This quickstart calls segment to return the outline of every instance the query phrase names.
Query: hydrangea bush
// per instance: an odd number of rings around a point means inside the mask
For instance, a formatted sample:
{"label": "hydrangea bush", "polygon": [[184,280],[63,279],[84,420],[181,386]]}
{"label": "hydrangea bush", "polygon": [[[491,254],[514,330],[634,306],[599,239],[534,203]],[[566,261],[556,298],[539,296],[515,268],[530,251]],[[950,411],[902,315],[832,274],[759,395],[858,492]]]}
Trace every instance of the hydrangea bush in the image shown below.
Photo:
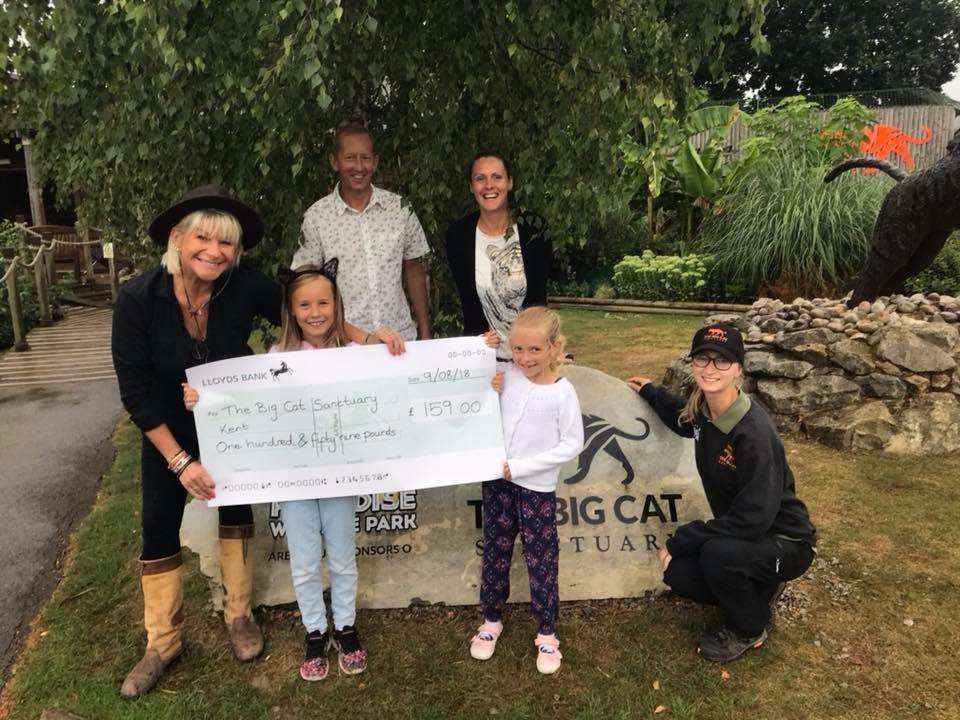
{"label": "hydrangea bush", "polygon": [[649,300],[701,300],[709,297],[708,274],[713,262],[712,256],[692,254],[682,256],[668,255],[657,255],[646,249],[641,256],[627,255],[615,266],[613,280],[617,294],[621,297]]}

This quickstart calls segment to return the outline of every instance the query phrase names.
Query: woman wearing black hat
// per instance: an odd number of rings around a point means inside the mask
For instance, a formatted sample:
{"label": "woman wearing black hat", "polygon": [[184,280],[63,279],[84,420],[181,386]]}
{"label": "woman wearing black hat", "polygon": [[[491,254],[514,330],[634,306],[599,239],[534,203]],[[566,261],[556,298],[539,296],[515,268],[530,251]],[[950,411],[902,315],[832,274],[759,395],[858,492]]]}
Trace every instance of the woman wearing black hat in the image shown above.
{"label": "woman wearing black hat", "polygon": [[699,652],[710,661],[728,662],[765,642],[776,599],[785,581],[800,577],[813,561],[816,533],[804,503],[796,497],[794,478],[786,460],[784,448],[767,413],[739,389],[744,356],[743,340],[736,328],[712,324],[695,333],[690,353],[695,387],[687,399],[676,397],[646,378],[632,377],[627,380],[673,432],[694,439],[696,463],[714,519],[693,521],[679,527],[660,551],[665,583],[677,594],[700,603],[719,605],[725,616],[724,626],[700,639]]}
{"label": "woman wearing black hat", "polygon": [[[197,459],[199,452],[192,415],[184,408],[181,383],[185,382],[185,369],[201,363],[252,354],[247,342],[255,316],[279,323],[281,288],[260,272],[240,265],[241,249],[248,250],[260,241],[264,229],[258,213],[214,185],[193,189],[151,223],[150,237],[166,249],[159,266],[148,270],[124,285],[114,311],[112,341],[113,357],[123,403],[142,433],[142,536],[141,575],[147,643],[145,655],[127,675],[120,692],[125,697],[135,697],[151,689],[167,665],[182,652],[182,581],[179,531],[187,494],[205,501],[213,496],[214,482]],[[264,641],[251,613],[252,565],[246,561],[245,543],[253,536],[253,517],[249,505],[219,508],[219,545],[224,591],[224,616],[235,655],[244,662],[261,653]]]}
{"label": "woman wearing black hat", "polygon": [[[216,186],[208,185],[193,189],[152,221],[149,231],[154,242],[166,248],[159,267],[152,268],[125,284],[114,309],[112,341],[113,358],[124,406],[142,432],[142,530],[141,580],[144,596],[147,647],[144,656],[128,674],[120,690],[123,697],[134,697],[151,690],[168,664],[182,652],[182,582],[179,532],[187,494],[204,501],[214,496],[214,482],[197,458],[199,451],[193,416],[184,407],[182,386],[187,368],[203,363],[253,354],[247,343],[256,315],[279,325],[282,294],[280,286],[256,270],[240,264],[241,251],[257,245],[264,231],[258,213]],[[219,507],[219,553],[224,593],[224,617],[235,656],[243,662],[257,657],[263,649],[263,637],[251,614],[252,564],[248,562],[246,546],[253,533],[253,515],[249,506]],[[403,351],[403,339],[388,327],[368,334],[349,324],[346,332],[353,342],[363,343],[371,339],[388,344],[391,354]]]}

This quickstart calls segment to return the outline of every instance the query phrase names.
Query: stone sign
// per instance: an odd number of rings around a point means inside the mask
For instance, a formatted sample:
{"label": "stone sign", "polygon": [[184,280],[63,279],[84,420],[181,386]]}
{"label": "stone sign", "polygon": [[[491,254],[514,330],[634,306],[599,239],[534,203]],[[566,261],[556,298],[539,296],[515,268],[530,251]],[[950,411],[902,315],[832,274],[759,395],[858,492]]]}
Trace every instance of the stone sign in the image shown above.
{"label": "stone sign", "polygon": [[[663,588],[656,550],[679,524],[710,515],[694,462],[693,443],[667,430],[648,406],[619,380],[587,367],[570,366],[563,371],[577,389],[585,425],[585,447],[578,459],[562,467],[557,495],[557,516],[560,539],[560,596],[562,600],[628,597]],[[369,608],[394,608],[418,603],[477,604],[482,536],[482,509],[480,485],[462,485],[396,494],[358,497],[356,518],[359,576],[358,606]],[[255,558],[254,605],[274,605],[294,602],[282,514],[278,504],[254,506],[257,529],[252,551]],[[217,511],[193,501],[186,508],[182,531],[183,544],[200,555],[201,570],[213,580],[215,603],[219,605],[219,570],[216,553]],[[513,566],[511,602],[529,600],[526,573],[518,541]]]}

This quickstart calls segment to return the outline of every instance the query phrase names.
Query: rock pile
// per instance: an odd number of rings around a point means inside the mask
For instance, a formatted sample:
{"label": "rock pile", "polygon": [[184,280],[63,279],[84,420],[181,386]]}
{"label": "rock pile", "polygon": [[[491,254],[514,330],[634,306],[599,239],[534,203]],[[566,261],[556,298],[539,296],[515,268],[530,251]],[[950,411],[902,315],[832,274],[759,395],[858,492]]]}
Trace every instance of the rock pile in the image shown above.
{"label": "rock pile", "polygon": [[[743,315],[713,315],[707,322],[726,322],[739,327],[746,341],[745,388],[763,402],[781,429],[805,432],[808,436],[835,447],[905,454],[947,454],[960,450],[960,299],[934,294],[882,297],[872,303],[864,302],[852,310],[838,300],[798,298],[791,303],[765,298],[759,300]],[[677,385],[683,382],[683,369],[676,364],[669,370],[667,381]]]}

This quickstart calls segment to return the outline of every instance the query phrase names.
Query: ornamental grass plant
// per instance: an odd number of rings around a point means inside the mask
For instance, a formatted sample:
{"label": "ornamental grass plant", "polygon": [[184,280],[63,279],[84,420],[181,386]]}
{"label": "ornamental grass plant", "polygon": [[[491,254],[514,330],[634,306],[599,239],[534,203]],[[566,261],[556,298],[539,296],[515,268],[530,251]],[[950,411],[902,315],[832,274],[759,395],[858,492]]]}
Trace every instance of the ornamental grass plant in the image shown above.
{"label": "ornamental grass plant", "polygon": [[822,180],[827,171],[843,158],[859,155],[863,129],[877,120],[870,110],[849,98],[839,100],[827,110],[800,96],[788,98],[745,118],[751,134],[743,143],[741,157],[711,215],[702,225],[697,250],[715,256],[715,273],[758,289],[759,293],[792,299],[798,295],[825,295],[841,291],[862,265],[882,199],[894,182],[883,174],[846,173],[828,186]]}
{"label": "ornamental grass plant", "polygon": [[698,251],[714,256],[716,272],[765,291],[792,297],[821,295],[840,291],[862,266],[880,204],[894,182],[883,174],[863,175],[848,172],[827,186],[822,179],[832,165],[821,157],[770,148],[762,156],[753,159],[749,171],[740,173],[719,203],[714,214],[702,225]]}

